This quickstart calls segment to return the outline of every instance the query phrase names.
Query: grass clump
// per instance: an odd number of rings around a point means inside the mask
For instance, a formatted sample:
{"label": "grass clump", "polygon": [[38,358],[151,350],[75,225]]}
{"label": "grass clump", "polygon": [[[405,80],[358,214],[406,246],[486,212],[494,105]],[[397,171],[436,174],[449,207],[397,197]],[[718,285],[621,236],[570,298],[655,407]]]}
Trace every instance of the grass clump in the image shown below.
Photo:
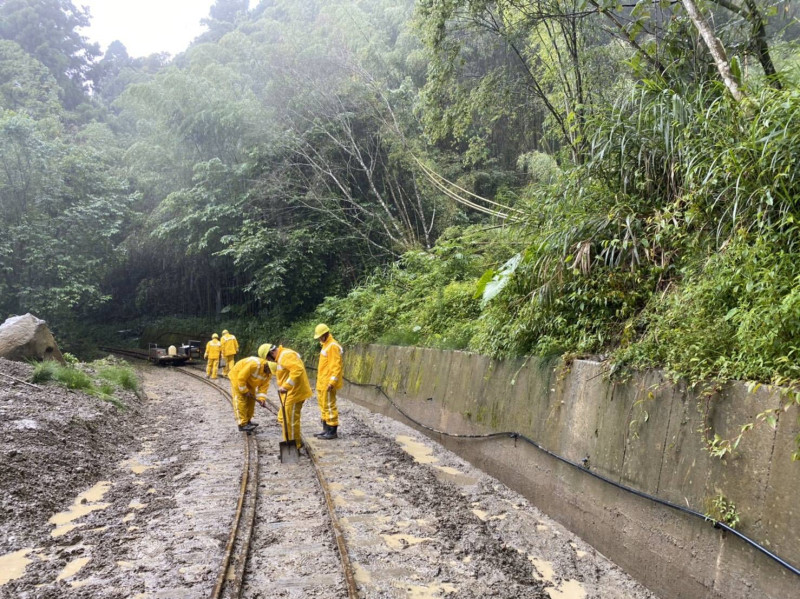
{"label": "grass clump", "polygon": [[139,383],[135,371],[129,366],[121,364],[109,365],[102,366],[97,370],[98,377],[107,383],[113,383],[126,390],[137,392]]}
{"label": "grass clump", "polygon": [[54,382],[72,390],[80,390],[110,403],[121,409],[125,407],[122,401],[115,396],[119,388],[126,390],[138,392],[138,379],[134,370],[130,366],[106,360],[100,360],[88,366],[80,363],[63,365],[53,361],[46,361],[35,364],[31,379],[33,383],[41,383]]}
{"label": "grass clump", "polygon": [[40,384],[55,380],[56,376],[56,372],[59,367],[58,363],[51,361],[45,361],[34,364],[34,368],[31,380],[34,383]]}
{"label": "grass clump", "polygon": [[93,386],[93,382],[90,376],[86,373],[72,365],[68,365],[64,366],[52,361],[44,361],[35,365],[32,377],[32,382],[39,383],[54,381],[59,383],[71,390],[90,390]]}

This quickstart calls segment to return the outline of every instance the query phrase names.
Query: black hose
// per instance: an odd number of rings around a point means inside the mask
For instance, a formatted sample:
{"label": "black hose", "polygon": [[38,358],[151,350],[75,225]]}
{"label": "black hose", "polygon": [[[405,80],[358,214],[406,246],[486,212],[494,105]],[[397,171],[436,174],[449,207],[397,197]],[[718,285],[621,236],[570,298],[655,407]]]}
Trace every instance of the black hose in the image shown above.
{"label": "black hose", "polygon": [[591,476],[622,490],[670,508],[701,519],[712,522],[715,528],[722,529],[729,532],[782,566],[795,575],[800,576],[800,570],[747,536],[722,522],[717,521],[695,510],[665,500],[625,485],[592,471],[580,464],[574,462],[547,449],[528,437],[520,433],[508,431],[478,435],[467,435],[450,433],[436,429],[418,421],[402,410],[380,385],[358,383],[351,381],[345,377],[345,381],[352,385],[360,387],[372,387],[378,390],[403,417],[421,428],[446,437],[471,440],[486,440],[501,437],[507,437],[515,440],[519,439],[531,445],[540,451]]}

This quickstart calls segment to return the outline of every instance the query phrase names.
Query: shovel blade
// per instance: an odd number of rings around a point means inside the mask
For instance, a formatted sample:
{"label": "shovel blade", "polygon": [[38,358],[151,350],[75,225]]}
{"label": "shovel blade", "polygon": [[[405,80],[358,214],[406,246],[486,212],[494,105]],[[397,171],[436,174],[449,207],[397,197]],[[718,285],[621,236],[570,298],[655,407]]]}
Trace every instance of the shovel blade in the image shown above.
{"label": "shovel blade", "polygon": [[297,463],[299,460],[299,452],[295,442],[293,441],[282,441],[280,444],[280,461],[283,463]]}

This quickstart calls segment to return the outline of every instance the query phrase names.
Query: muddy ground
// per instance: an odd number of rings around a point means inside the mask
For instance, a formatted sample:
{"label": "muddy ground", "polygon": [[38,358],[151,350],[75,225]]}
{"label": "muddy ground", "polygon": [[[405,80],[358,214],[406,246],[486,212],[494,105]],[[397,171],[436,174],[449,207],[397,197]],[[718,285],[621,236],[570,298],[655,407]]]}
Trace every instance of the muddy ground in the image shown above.
{"label": "muddy ground", "polygon": [[[241,458],[240,434],[233,429],[230,408],[222,397],[200,383],[165,369],[145,368],[143,399],[131,394],[123,397],[124,411],[84,393],[70,392],[51,383],[40,390],[0,380],[0,433],[2,440],[2,518],[0,522],[0,597],[4,599],[206,597],[215,578],[235,506],[232,498],[237,488]],[[31,370],[26,364],[0,363],[0,371],[23,379]]]}
{"label": "muddy ground", "polygon": [[[235,506],[242,460],[242,434],[236,430],[230,406],[215,390],[168,369],[143,366],[144,395],[124,397],[125,411],[89,396],[48,385],[39,391],[0,379],[0,498],[0,598],[206,598],[213,587]],[[653,596],[606,559],[509,489],[410,428],[341,400],[341,439],[325,442],[309,436],[319,427],[316,401],[310,400],[302,412],[306,438],[328,480],[362,597],[465,598],[494,597],[544,599],[649,599]],[[332,599],[347,595],[322,493],[306,456],[298,465],[283,465],[276,459],[279,431],[270,413],[257,410],[260,464],[259,507],[244,592],[246,598],[286,597]],[[24,379],[31,371],[26,365],[0,362],[0,371]]]}
{"label": "muddy ground", "polygon": [[8,377],[29,381],[33,369],[29,364],[0,359],[0,383],[0,520],[3,534],[0,538],[0,556],[15,547],[34,543],[53,528],[42,515],[56,513],[77,494],[75,490],[90,487],[137,443],[133,428],[142,418],[141,402],[133,392],[121,392],[117,395],[125,405],[124,410],[83,392],[70,391],[55,384],[38,385],[34,388],[17,382]]}

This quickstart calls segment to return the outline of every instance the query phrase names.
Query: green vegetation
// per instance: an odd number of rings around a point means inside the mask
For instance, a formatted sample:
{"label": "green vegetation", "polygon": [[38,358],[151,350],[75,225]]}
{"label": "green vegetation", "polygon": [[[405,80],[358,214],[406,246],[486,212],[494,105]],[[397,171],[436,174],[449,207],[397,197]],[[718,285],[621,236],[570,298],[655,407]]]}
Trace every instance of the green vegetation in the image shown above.
{"label": "green vegetation", "polygon": [[721,493],[705,501],[707,507],[705,517],[713,522],[721,522],[734,529],[740,524],[740,515],[736,509],[736,506]]}
{"label": "green vegetation", "polygon": [[34,369],[31,379],[33,383],[55,382],[71,390],[83,391],[113,404],[118,408],[125,409],[124,403],[115,395],[119,389],[127,390],[139,393],[139,382],[135,370],[128,365],[114,360],[98,360],[89,364],[75,363],[69,363],[63,366],[56,362],[50,361],[39,362],[34,365]]}
{"label": "green vegetation", "polygon": [[[695,382],[714,377],[782,382],[800,378],[796,359],[800,348],[800,251],[797,225],[800,191],[799,155],[800,95],[796,90],[763,90],[749,117],[715,84],[688,99],[650,83],[635,94],[636,102],[619,105],[609,117],[594,116],[592,145],[600,149],[549,187],[531,186],[521,204],[529,209],[524,233],[515,236],[524,246],[508,244],[509,233],[503,230],[469,231],[461,238],[443,237],[431,252],[411,252],[342,299],[328,299],[317,311],[317,316],[334,324],[345,342],[392,341],[472,349],[500,357],[571,352],[613,354],[619,365],[662,366]],[[473,296],[489,290],[481,285],[498,273],[493,269],[520,251],[504,287],[481,305]],[[677,105],[685,126],[675,127]],[[779,137],[780,142],[766,147],[761,140]]]}
{"label": "green vegetation", "polygon": [[[6,223],[0,246],[0,313],[34,312],[48,319],[67,349],[85,358],[95,340],[111,340],[119,329],[136,329],[140,343],[202,339],[224,322],[250,354],[261,341],[284,341],[307,355],[316,349],[310,333],[317,320],[327,321],[344,343],[379,341],[476,350],[497,357],[570,354],[610,356],[616,373],[656,365],[694,384],[733,377],[785,386],[787,406],[798,403],[800,324],[798,233],[800,185],[800,92],[798,88],[800,7],[794,2],[700,0],[696,6],[708,23],[690,18],[683,2],[621,6],[606,1],[518,0],[324,0],[216,0],[202,35],[181,55],[132,58],[118,41],[102,56],[76,32],[89,17],[69,0],[14,0],[0,4],[0,82],[0,109],[0,206]],[[715,62],[699,31],[711,22],[727,57]]]}
{"label": "green vegetation", "polygon": [[92,389],[93,385],[91,377],[80,369],[72,366],[63,366],[53,361],[45,361],[36,364],[32,377],[33,383],[41,383],[53,381],[58,382],[68,389],[88,391]]}

